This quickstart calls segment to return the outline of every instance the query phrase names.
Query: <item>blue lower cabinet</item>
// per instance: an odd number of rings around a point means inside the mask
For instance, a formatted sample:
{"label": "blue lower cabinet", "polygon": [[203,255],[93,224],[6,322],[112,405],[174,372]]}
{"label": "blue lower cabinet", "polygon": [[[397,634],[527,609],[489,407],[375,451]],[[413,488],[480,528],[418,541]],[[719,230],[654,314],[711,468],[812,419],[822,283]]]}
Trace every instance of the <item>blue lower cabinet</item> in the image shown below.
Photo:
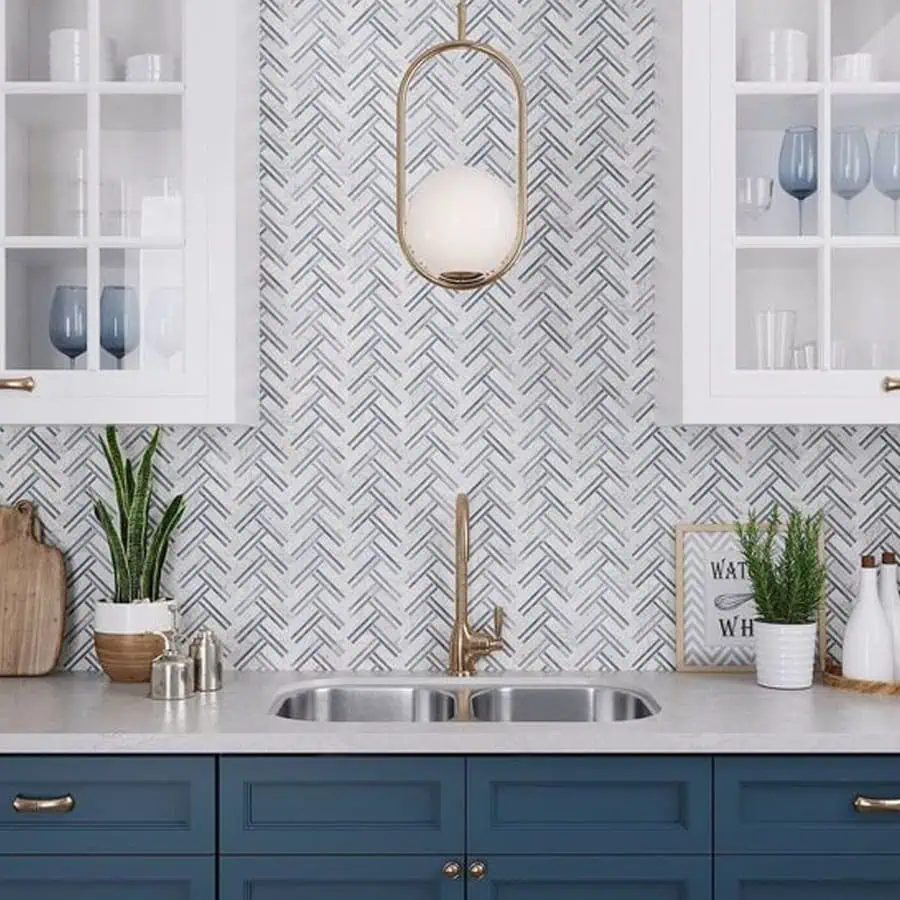
{"label": "blue lower cabinet", "polygon": [[467,847],[470,855],[521,855],[540,854],[592,855],[711,854],[711,760],[703,757],[539,757],[515,756],[470,758],[467,762]]}
{"label": "blue lower cabinet", "polygon": [[[474,880],[470,875],[467,881],[467,900],[597,900],[711,900],[711,861],[709,857],[579,857],[541,856],[519,857],[499,856],[482,859],[487,871],[482,880]],[[475,859],[469,856],[470,868]]]}
{"label": "blue lower cabinet", "polygon": [[900,858],[893,856],[778,856],[716,857],[715,900],[896,900],[900,895]]}
{"label": "blue lower cabinet", "polygon": [[214,857],[119,857],[33,857],[7,858],[0,861],[0,896],[5,900],[216,900],[216,874]]}
{"label": "blue lower cabinet", "polygon": [[465,845],[465,762],[462,758],[434,757],[228,757],[221,759],[219,793],[220,846],[222,854],[297,855],[427,855],[463,852]]}
{"label": "blue lower cabinet", "polygon": [[[452,880],[441,873],[443,868],[450,859],[443,856],[352,857],[313,858],[297,857],[252,857],[222,858],[220,862],[220,887],[219,900],[371,900],[464,900],[465,882],[463,877]],[[463,861],[461,857],[457,861],[462,869]]]}

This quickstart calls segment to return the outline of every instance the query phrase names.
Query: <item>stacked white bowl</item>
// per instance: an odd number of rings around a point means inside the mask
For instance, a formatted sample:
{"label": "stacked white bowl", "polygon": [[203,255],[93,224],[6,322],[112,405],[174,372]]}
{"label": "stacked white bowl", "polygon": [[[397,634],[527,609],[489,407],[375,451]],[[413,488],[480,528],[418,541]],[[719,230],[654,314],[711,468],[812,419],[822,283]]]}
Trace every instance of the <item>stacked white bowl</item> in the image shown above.
{"label": "stacked white bowl", "polygon": [[743,43],[741,79],[746,81],[769,82],[802,82],[810,80],[809,36],[801,30],[784,28],[767,30],[749,35]]}
{"label": "stacked white bowl", "polygon": [[[89,36],[87,30],[74,28],[56,29],[50,33],[49,68],[51,81],[64,82],[84,82],[89,80]],[[100,44],[100,79],[109,80],[115,77],[114,45],[112,39],[102,38]]]}
{"label": "stacked white bowl", "polygon": [[837,82],[845,82],[866,83],[880,80],[878,61],[872,53],[861,52],[835,56],[832,61],[832,79]]}

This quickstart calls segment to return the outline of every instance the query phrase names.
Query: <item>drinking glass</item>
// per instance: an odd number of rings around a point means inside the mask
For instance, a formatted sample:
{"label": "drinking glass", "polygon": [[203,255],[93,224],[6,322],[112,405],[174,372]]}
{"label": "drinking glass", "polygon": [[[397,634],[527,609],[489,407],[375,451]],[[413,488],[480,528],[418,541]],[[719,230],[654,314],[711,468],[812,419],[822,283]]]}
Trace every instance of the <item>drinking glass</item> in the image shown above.
{"label": "drinking glass", "polygon": [[75,360],[87,351],[87,290],[85,286],[60,285],[56,287],[52,301],[49,322],[49,336],[54,348],[69,358],[69,368],[75,370]]}
{"label": "drinking glass", "polygon": [[793,368],[799,370],[814,370],[818,368],[818,358],[817,343],[813,341],[794,348],[793,353]]}
{"label": "drinking glass", "polygon": [[789,369],[792,365],[795,345],[796,313],[791,310],[769,310],[757,314],[755,321],[756,347],[756,360],[757,368],[763,370]]}
{"label": "drinking glass", "polygon": [[183,290],[179,287],[165,287],[153,291],[146,306],[145,323],[145,340],[163,359],[170,359],[183,349],[184,339],[184,317]]}
{"label": "drinking glass", "polygon": [[738,177],[736,183],[736,205],[739,218],[755,223],[772,208],[774,183],[772,178],[751,176],[753,177]]}
{"label": "drinking glass", "polygon": [[895,235],[900,235],[900,125],[892,128],[881,130],[878,136],[875,153],[873,182],[877,190],[893,202],[893,231]]}
{"label": "drinking glass", "polygon": [[803,202],[818,191],[818,142],[817,129],[812,126],[792,126],[786,130],[782,144],[779,161],[779,183],[786,193],[798,201],[798,232],[801,237],[804,233],[803,212]]}
{"label": "drinking glass", "polygon": [[117,369],[122,370],[124,357],[136,348],[139,342],[140,330],[140,314],[135,291],[129,287],[117,285],[103,287],[100,303],[100,342],[102,347],[117,360]]}
{"label": "drinking glass", "polygon": [[855,126],[835,129],[832,135],[832,191],[845,201],[847,225],[850,231],[850,221],[851,201],[866,189],[871,179],[872,169],[871,156],[867,137],[864,128]]}

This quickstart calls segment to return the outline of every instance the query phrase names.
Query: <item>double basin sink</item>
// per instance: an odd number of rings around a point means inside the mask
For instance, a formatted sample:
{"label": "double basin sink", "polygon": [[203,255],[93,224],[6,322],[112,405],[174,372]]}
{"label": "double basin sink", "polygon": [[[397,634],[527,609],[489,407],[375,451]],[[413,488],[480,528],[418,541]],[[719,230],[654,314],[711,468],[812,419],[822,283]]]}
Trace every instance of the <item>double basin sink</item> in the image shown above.
{"label": "double basin sink", "polygon": [[427,723],[461,721],[486,722],[571,722],[608,724],[646,718],[656,714],[660,709],[652,698],[632,691],[603,686],[500,686],[468,688],[444,687],[359,685],[333,685],[299,689],[279,699],[272,712],[281,718],[319,722],[368,722]]}

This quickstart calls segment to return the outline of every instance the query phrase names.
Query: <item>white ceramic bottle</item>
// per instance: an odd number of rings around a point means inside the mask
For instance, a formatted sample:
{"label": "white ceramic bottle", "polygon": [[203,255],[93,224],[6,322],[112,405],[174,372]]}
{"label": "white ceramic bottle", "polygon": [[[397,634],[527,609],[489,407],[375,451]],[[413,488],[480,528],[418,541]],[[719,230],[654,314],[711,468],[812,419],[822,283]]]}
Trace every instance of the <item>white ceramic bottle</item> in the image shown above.
{"label": "white ceramic bottle", "polygon": [[896,555],[891,552],[884,552],[882,558],[882,565],[879,577],[879,591],[880,601],[884,610],[892,640],[893,658],[893,677],[895,681],[900,681],[900,591],[898,591],[898,577]]}
{"label": "white ceramic bottle", "polygon": [[843,645],[843,673],[846,678],[869,681],[893,681],[893,644],[886,617],[878,596],[876,560],[874,556],[863,556],[858,598],[854,605],[846,627]]}

